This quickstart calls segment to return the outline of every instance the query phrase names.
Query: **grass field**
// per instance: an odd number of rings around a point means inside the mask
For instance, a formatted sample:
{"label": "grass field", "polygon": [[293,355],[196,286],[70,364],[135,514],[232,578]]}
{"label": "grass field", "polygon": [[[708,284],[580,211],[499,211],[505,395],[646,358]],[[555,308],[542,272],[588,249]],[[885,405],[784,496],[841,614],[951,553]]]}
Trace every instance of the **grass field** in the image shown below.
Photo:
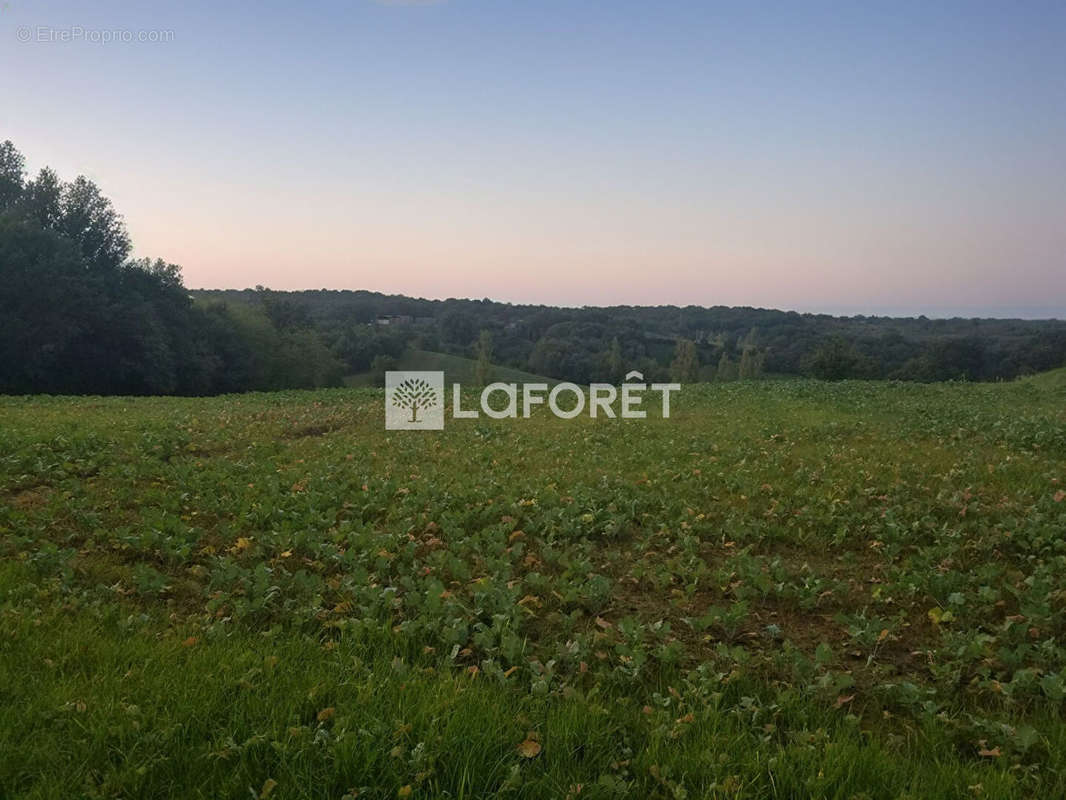
{"label": "grass field", "polygon": [[[468,385],[477,383],[477,360],[439,352],[414,349],[407,349],[397,361],[395,369],[405,371],[444,371],[446,384],[458,383]],[[509,367],[492,365],[489,380],[518,383],[528,383],[544,382],[550,384],[556,384],[554,380]],[[344,382],[350,387],[373,387],[375,377],[373,371],[349,375]]]}
{"label": "grass field", "polygon": [[444,432],[385,432],[380,391],[351,389],[187,399],[0,398],[0,798],[146,797],[261,798],[1023,798],[1066,797],[1066,381],[1053,377],[999,385],[775,382],[686,386],[670,419],[563,421],[542,412],[527,420],[449,420]]}

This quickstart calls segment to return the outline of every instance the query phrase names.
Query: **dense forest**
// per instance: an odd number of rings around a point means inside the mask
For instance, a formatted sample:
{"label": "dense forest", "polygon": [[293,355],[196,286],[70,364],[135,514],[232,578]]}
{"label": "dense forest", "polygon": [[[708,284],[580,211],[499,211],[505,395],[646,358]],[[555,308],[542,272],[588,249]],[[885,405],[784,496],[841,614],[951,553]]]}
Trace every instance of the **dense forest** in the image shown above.
{"label": "dense forest", "polygon": [[172,394],[199,395],[250,390],[339,384],[346,368],[331,352],[320,332],[288,324],[269,302],[255,304],[197,303],[183,287],[178,266],[159,260],[130,258],[132,246],[121,217],[93,183],[82,176],[65,183],[48,167],[29,180],[25,176],[23,157],[10,141],[0,144],[0,393],[106,394]]}
{"label": "dense forest", "polygon": [[28,179],[23,157],[10,141],[0,144],[0,392],[8,394],[200,394],[339,385],[346,374],[382,373],[409,349],[443,352],[577,382],[618,381],[629,369],[639,369],[648,379],[709,380],[751,379],[766,375],[808,375],[826,379],[999,380],[1066,364],[1066,321],[841,317],[749,308],[687,306],[574,308],[507,304],[484,300],[430,300],[361,291],[186,290],[178,267],[163,260],[135,259],[122,218],[91,181],[82,176],[65,183],[48,167]]}
{"label": "dense forest", "polygon": [[256,307],[266,302],[283,305],[287,316],[321,332],[352,373],[372,370],[375,359],[390,360],[409,347],[477,358],[488,347],[494,363],[575,382],[618,381],[629,368],[655,379],[728,380],[774,375],[806,375],[825,379],[998,380],[1054,368],[1066,363],[1066,322],[1056,320],[948,319],[831,316],[739,307],[626,306],[570,308],[499,303],[488,300],[430,300],[360,291],[317,290],[279,293],[262,289],[194,291],[201,301]]}

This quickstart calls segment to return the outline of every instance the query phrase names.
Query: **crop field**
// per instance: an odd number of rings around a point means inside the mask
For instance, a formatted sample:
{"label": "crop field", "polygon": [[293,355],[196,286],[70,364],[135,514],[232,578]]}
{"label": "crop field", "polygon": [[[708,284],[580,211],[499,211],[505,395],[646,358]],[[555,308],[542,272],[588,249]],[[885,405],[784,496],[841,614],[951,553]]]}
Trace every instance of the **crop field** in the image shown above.
{"label": "crop field", "polygon": [[675,394],[670,419],[557,419],[542,408],[529,420],[449,420],[444,431],[384,431],[381,390],[355,388],[208,398],[0,398],[0,798],[148,797],[259,798],[1025,798],[1066,797],[1066,388],[1061,381],[930,385],[796,380],[692,385]]}
{"label": "crop field", "polygon": [[[398,360],[392,369],[404,371],[444,371],[448,386],[455,382],[467,385],[477,383],[477,360],[438,352],[408,348]],[[552,379],[493,363],[491,370],[491,380],[516,383],[557,383]],[[353,387],[365,387],[374,386],[375,376],[371,371],[349,375],[345,379],[346,385]]]}

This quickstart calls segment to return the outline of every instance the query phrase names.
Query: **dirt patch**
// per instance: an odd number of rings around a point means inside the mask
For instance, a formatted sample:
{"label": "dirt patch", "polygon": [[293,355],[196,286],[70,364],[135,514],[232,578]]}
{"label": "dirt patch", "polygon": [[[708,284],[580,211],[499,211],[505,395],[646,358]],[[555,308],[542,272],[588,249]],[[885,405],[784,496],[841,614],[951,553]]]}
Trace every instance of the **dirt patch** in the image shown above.
{"label": "dirt patch", "polygon": [[337,431],[343,426],[337,422],[325,422],[304,425],[295,427],[288,430],[283,433],[284,438],[291,439],[296,439],[321,436]]}
{"label": "dirt patch", "polygon": [[42,507],[47,504],[53,494],[53,490],[49,487],[43,486],[40,486],[17,491],[13,496],[11,500],[13,507],[19,510],[26,511]]}

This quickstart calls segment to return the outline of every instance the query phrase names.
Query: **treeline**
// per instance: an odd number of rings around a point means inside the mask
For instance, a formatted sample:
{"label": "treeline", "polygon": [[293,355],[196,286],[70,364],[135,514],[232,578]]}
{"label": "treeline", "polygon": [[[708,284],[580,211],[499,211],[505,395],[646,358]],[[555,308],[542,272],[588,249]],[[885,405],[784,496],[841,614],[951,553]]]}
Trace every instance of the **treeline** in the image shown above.
{"label": "treeline", "polygon": [[182,284],[179,267],[161,260],[131,259],[131,242],[121,218],[107,198],[84,176],[65,183],[48,167],[28,180],[23,157],[9,140],[0,145],[0,393],[201,395],[250,390],[337,385],[346,369],[312,325],[288,318],[285,301],[266,296],[254,303],[196,302]]}
{"label": "treeline", "polygon": [[[868,316],[840,317],[752,308],[691,306],[564,308],[461,299],[430,300],[362,291],[315,290],[275,294],[320,331],[351,372],[365,372],[411,347],[477,358],[485,333],[491,338],[493,362],[554,378],[580,382],[620,380],[626,370],[638,369],[649,379],[732,380],[772,375],[802,375],[828,379],[858,378],[926,381],[1007,379],[1066,365],[1066,321],[1046,320],[889,318]],[[258,302],[263,289],[196,291],[198,297],[232,305]]]}
{"label": "treeline", "polygon": [[479,372],[487,372],[488,361],[560,380],[619,382],[628,370],[639,370],[647,380],[738,380],[770,375],[808,375],[826,379],[999,380],[1066,364],[1066,321],[842,317],[750,308],[689,306],[568,308],[459,299],[430,300],[360,291],[186,290],[178,267],[162,260],[131,259],[131,242],[119,214],[91,181],[83,177],[65,183],[47,167],[28,180],[22,155],[9,141],[0,145],[0,393],[149,394],[203,395],[230,392],[339,385],[347,373],[383,374],[410,347],[479,359]]}

